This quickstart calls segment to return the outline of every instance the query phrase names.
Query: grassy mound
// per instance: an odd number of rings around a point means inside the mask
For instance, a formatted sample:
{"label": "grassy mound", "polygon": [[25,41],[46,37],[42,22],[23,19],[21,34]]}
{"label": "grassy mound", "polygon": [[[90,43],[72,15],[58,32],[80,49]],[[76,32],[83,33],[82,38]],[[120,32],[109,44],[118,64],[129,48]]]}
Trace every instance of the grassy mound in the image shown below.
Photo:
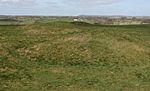
{"label": "grassy mound", "polygon": [[118,26],[94,25],[81,22],[58,22],[52,22],[44,23],[36,22],[35,24],[23,26],[0,26],[0,86],[0,91],[120,91],[124,90],[131,91],[150,91],[150,29],[150,25],[132,25]]}

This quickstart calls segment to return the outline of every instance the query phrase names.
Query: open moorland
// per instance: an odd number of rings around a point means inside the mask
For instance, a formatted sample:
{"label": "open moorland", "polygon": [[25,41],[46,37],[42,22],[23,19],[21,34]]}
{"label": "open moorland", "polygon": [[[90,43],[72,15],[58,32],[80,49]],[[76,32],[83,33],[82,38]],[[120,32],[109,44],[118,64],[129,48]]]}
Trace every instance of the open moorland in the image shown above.
{"label": "open moorland", "polygon": [[150,91],[150,24],[140,25],[104,25],[90,24],[82,22],[67,22],[63,21],[43,22],[38,21],[32,24],[24,25],[0,25],[0,91]]}

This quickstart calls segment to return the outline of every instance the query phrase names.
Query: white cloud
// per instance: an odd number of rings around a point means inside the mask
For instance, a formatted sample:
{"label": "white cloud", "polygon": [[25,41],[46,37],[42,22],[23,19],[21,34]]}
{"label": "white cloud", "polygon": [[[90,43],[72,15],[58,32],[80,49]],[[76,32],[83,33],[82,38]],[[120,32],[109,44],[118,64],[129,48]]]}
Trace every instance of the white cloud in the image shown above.
{"label": "white cloud", "polygon": [[21,6],[28,5],[32,5],[37,1],[35,0],[0,0],[0,5],[7,5],[12,6],[17,5]]}
{"label": "white cloud", "polygon": [[121,1],[119,0],[62,0],[63,2],[67,4],[67,3],[73,5],[94,5],[97,4],[95,5],[100,4],[110,4],[114,3],[118,1]]}
{"label": "white cloud", "polygon": [[48,7],[52,5],[53,3],[53,6],[60,7],[66,7],[67,8],[68,7],[74,9],[83,9],[92,8],[104,5],[110,5],[114,3],[116,3],[120,1],[123,1],[121,0],[52,0],[54,1],[49,1],[48,5],[49,3]]}
{"label": "white cloud", "polygon": [[79,8],[77,7],[81,8],[85,8],[89,7],[88,8],[97,6],[102,5],[106,5],[114,3],[118,1],[122,1],[120,0],[52,0],[54,1],[50,0],[0,0],[0,6],[6,6],[6,4],[8,8],[8,6],[11,7],[19,7],[17,6],[21,7],[36,6],[40,6],[40,4],[43,8],[45,6],[55,8],[66,7]]}

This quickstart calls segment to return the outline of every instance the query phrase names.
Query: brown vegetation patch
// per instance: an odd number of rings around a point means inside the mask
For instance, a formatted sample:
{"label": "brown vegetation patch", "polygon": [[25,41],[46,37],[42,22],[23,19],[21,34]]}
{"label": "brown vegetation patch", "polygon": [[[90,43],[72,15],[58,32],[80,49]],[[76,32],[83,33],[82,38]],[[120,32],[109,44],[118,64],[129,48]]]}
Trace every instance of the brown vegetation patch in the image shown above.
{"label": "brown vegetation patch", "polygon": [[143,53],[147,51],[146,48],[145,48],[142,46],[138,45],[134,43],[128,42],[115,42],[112,47],[117,50],[123,50],[121,51],[126,50],[128,52],[132,51],[133,52],[142,52]]}
{"label": "brown vegetation patch", "polygon": [[8,53],[2,46],[2,44],[0,44],[0,56],[4,56],[8,55]]}
{"label": "brown vegetation patch", "polygon": [[64,42],[71,41],[83,42],[87,42],[91,39],[90,38],[88,35],[82,34],[77,34],[75,35],[71,35],[67,37],[66,36],[63,40]]}
{"label": "brown vegetation patch", "polygon": [[65,34],[76,33],[80,32],[82,30],[76,29],[63,29],[61,32],[61,34]]}

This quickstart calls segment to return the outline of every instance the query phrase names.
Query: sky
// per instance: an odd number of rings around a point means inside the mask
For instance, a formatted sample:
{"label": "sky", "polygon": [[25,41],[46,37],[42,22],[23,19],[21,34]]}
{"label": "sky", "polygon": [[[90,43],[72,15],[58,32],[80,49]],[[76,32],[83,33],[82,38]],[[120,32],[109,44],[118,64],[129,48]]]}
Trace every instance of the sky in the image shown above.
{"label": "sky", "polygon": [[150,16],[150,0],[0,0],[0,15],[40,15],[55,16],[53,15],[62,16],[69,16],[86,15],[119,15],[138,16]]}

